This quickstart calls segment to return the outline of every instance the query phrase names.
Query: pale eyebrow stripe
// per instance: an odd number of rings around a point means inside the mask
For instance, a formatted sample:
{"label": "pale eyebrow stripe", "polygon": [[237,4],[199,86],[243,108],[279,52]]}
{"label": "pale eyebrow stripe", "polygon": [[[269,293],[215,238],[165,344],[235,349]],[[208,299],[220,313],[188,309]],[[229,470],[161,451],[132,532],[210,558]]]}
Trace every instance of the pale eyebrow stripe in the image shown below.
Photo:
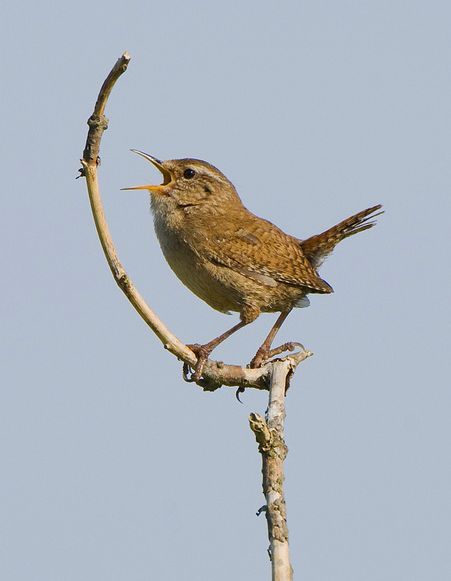
{"label": "pale eyebrow stripe", "polygon": [[194,164],[193,165],[193,170],[194,168],[201,174],[202,174],[217,180],[224,181],[225,181],[225,178],[218,172],[216,172],[204,166],[195,168]]}

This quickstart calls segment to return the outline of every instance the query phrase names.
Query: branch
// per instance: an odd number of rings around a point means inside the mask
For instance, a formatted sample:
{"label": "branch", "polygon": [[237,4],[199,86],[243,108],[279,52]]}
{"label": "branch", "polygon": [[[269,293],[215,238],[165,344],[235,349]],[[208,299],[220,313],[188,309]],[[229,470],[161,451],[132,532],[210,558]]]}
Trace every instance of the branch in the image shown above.
{"label": "branch", "polygon": [[[81,176],[85,177],[92,211],[98,235],[108,264],[116,282],[137,312],[157,336],[166,349],[189,366],[194,367],[197,360],[195,354],[171,332],[148,305],[136,288],[126,272],[117,255],[108,225],[106,221],[99,189],[97,170],[99,163],[100,142],[104,131],[108,126],[108,121],[104,114],[108,98],[117,80],[126,70],[131,57],[125,52],[118,60],[103,83],[97,99],[93,113],[88,121],[89,129],[85,148],[83,153]],[[198,383],[205,391],[212,391],[222,386],[263,389],[268,390],[270,363],[258,369],[250,369],[235,365],[228,365],[218,361],[209,360],[205,366],[202,379]]]}
{"label": "branch", "polygon": [[100,143],[103,133],[108,127],[108,120],[104,114],[106,104],[112,89],[120,76],[127,70],[130,59],[129,53],[124,52],[114,66],[105,80],[101,88],[94,108],[94,112],[88,120],[89,130],[85,148],[83,154],[83,160],[90,164],[99,165],[99,155]]}
{"label": "branch", "polygon": [[[270,361],[258,369],[250,369],[235,365],[228,365],[218,361],[207,361],[201,378],[197,383],[205,390],[212,391],[222,386],[234,386],[269,390],[269,402],[266,419],[254,413],[249,416],[250,426],[255,435],[262,457],[263,489],[267,504],[258,511],[266,511],[273,581],[292,581],[292,569],[290,565],[285,501],[283,489],[284,473],[283,462],[288,452],[284,440],[285,395],[296,366],[313,353],[303,349],[283,359]],[[105,217],[98,184],[97,171],[101,139],[108,126],[108,121],[104,113],[109,96],[117,80],[127,69],[130,59],[129,53],[124,53],[118,60],[103,83],[92,114],[88,121],[89,130],[81,164],[80,175],[86,178],[88,193],[96,229],[108,264],[116,282],[137,312],[159,339],[167,350],[184,362],[184,366],[194,367],[197,360],[195,354],[169,330],[144,300],[127,274],[117,255]]]}
{"label": "branch", "polygon": [[292,581],[293,571],[290,563],[288,533],[286,518],[286,506],[283,488],[284,476],[284,463],[288,450],[284,440],[285,396],[288,388],[290,379],[299,363],[312,354],[307,351],[301,351],[294,355],[271,363],[269,395],[269,403],[265,418],[255,413],[251,413],[249,417],[250,428],[254,433],[262,458],[263,490],[267,505],[258,510],[257,515],[264,511],[266,515],[270,545],[269,551],[272,567],[272,581]]}

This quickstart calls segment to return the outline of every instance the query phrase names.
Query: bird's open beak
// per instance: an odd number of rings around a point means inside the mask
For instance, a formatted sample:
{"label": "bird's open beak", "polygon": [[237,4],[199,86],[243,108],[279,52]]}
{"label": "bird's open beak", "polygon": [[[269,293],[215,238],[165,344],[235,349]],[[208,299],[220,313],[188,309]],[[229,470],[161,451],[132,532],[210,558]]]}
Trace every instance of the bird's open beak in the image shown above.
{"label": "bird's open beak", "polygon": [[123,190],[148,190],[156,193],[163,194],[167,193],[166,190],[166,186],[172,181],[172,177],[169,171],[164,167],[163,162],[152,156],[141,151],[135,149],[131,149],[131,151],[141,156],[152,163],[163,175],[163,183],[159,185],[143,185],[131,187],[121,188]]}

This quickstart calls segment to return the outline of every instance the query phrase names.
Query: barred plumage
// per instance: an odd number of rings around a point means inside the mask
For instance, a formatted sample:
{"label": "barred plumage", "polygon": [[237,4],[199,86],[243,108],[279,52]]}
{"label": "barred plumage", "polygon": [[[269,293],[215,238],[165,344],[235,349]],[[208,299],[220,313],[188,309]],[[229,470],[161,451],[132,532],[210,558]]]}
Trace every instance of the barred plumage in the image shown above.
{"label": "barred plumage", "polygon": [[384,212],[376,212],[383,207],[379,204],[362,211],[346,219],[322,233],[300,241],[300,245],[304,254],[314,268],[318,268],[324,260],[333,250],[337,244],[346,238],[353,235],[373,227],[377,223],[373,220]]}

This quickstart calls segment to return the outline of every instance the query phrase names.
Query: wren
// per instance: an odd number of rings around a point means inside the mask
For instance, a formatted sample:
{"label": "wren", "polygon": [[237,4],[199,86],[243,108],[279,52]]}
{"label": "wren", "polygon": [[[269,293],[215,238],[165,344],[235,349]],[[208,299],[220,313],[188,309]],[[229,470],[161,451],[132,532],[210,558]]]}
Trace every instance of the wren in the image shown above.
{"label": "wren", "polygon": [[317,269],[338,243],[348,237],[372,227],[382,205],[372,206],[346,219],[322,233],[303,240],[287,234],[270,222],[251,213],[243,204],[234,186],[216,167],[205,161],[194,159],[184,159],[161,161],[139,150],[131,150],[150,162],[162,173],[163,181],[160,185],[146,185],[124,188],[128,190],[149,190],[156,234],[167,262],[179,279],[195,294],[215,309],[224,313],[235,312],[240,313],[240,322],[208,343],[189,345],[197,357],[197,363],[190,380],[197,381],[201,378],[204,366],[212,350],[236,331],[252,322],[263,312],[280,312],[279,317],[250,363],[251,367],[261,366],[264,361],[290,347],[288,343],[271,350],[272,341],[292,308],[309,306],[309,293],[327,294],[333,292],[332,287],[318,275]]}

